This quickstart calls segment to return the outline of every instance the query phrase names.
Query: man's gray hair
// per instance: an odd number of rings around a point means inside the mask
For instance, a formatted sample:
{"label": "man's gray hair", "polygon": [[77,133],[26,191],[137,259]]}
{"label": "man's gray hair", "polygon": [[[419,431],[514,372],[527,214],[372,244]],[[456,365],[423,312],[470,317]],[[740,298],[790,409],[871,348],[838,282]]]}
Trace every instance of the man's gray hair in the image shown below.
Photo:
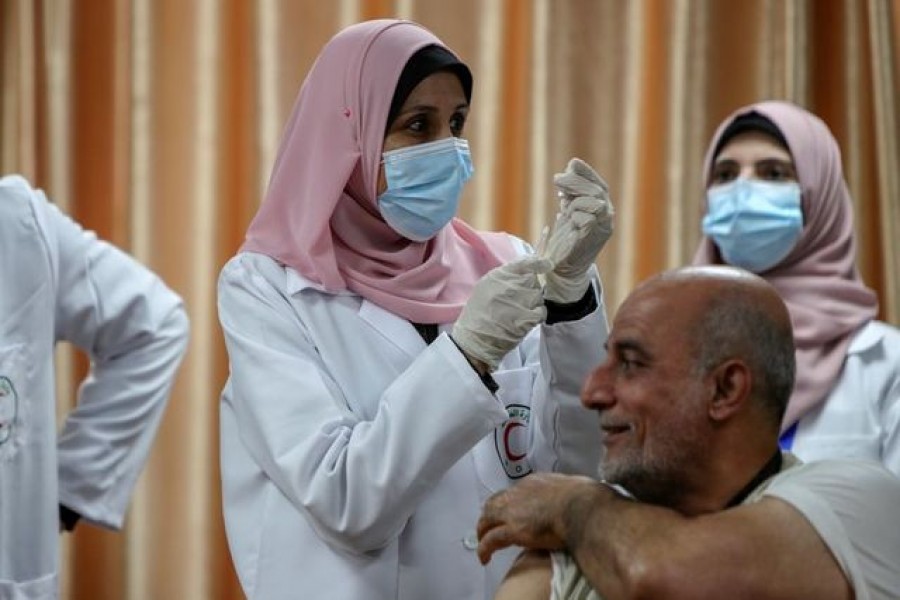
{"label": "man's gray hair", "polygon": [[780,424],[793,389],[795,373],[795,356],[792,329],[773,317],[770,311],[758,302],[758,296],[736,288],[725,287],[709,301],[708,310],[698,317],[693,330],[697,369],[705,374],[728,359],[740,359],[746,362],[752,374],[754,385],[752,395],[771,416],[775,422]]}

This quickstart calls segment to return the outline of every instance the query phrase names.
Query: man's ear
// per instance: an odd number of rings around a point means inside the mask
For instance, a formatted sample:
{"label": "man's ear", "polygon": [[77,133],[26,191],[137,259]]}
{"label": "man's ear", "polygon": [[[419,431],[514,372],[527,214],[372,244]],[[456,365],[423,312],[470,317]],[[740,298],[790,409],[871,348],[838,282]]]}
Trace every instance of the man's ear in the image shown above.
{"label": "man's ear", "polygon": [[717,366],[709,375],[714,388],[714,393],[708,408],[708,414],[712,420],[721,422],[728,419],[742,408],[750,395],[752,376],[749,368],[742,360],[730,359]]}

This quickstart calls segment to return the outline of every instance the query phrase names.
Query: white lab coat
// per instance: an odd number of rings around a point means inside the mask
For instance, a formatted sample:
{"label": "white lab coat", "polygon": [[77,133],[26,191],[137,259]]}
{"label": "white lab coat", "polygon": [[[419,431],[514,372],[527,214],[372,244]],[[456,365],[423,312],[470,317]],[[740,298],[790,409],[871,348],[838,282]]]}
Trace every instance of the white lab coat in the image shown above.
{"label": "white lab coat", "polygon": [[[132,488],[145,460],[165,404],[175,370],[186,345],[187,321],[181,302],[155,275],[123,253],[80,228],[19,176],[0,178],[0,599],[28,600],[58,597],[59,503],[71,508],[86,520],[110,528],[120,528]],[[53,351],[57,340],[66,340],[87,352],[91,359],[91,373],[80,386],[78,402],[57,437]]]}
{"label": "white lab coat", "polygon": [[596,474],[601,449],[598,415],[581,407],[578,394],[586,376],[603,358],[608,327],[600,293],[597,310],[580,320],[539,326],[503,362],[494,376],[501,390],[493,396],[446,334],[448,327],[428,346],[409,322],[354,294],[331,295],[266,256],[244,252],[224,267],[219,284],[219,312],[232,368],[221,403],[221,458],[225,523],[231,553],[245,593],[251,599],[408,600],[490,599],[517,552],[513,548],[496,555],[486,569],[477,561],[475,528],[483,501],[531,469]]}
{"label": "white lab coat", "polygon": [[841,375],[824,403],[801,419],[798,425],[791,451],[806,462],[826,458],[864,458],[877,461],[896,474],[900,476],[900,330],[879,321],[872,321],[860,329],[851,342]]}

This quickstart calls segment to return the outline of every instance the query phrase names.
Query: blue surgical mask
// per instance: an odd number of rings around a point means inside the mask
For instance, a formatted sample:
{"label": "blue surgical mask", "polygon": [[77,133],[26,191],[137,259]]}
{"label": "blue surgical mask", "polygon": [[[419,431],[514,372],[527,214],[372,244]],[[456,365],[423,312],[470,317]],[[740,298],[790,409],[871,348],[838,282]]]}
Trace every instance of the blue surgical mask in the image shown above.
{"label": "blue surgical mask", "polygon": [[740,178],[732,182],[710,188],[707,193],[708,209],[702,223],[703,232],[714,241],[726,263],[758,274],[772,268],[782,261],[794,247],[802,232],[803,222],[800,187],[796,182],[776,183]]}
{"label": "blue surgical mask", "polygon": [[378,206],[384,220],[397,232],[408,239],[419,242],[431,239],[456,216],[463,185],[472,177],[473,169],[467,140],[455,137],[449,137],[437,141],[383,152],[383,160],[387,189],[378,198]]}

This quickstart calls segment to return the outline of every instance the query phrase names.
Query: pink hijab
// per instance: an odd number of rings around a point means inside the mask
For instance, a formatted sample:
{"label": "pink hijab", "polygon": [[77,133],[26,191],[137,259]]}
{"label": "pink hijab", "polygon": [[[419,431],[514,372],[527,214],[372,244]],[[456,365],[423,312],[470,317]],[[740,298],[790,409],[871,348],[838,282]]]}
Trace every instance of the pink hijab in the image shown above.
{"label": "pink hijab", "polygon": [[[877,315],[877,300],[874,292],[864,285],[857,270],[852,205],[842,171],[839,146],[825,123],[816,116],[793,104],[779,101],[768,101],[741,108],[728,117],[719,127],[710,144],[704,163],[704,185],[711,170],[714,150],[725,129],[738,116],[752,112],[766,116],[782,132],[792,155],[802,192],[803,230],[796,246],[782,262],[760,275],[775,287],[786,304],[791,316],[796,348],[797,378],[782,426],[784,431],[813,408],[825,401],[841,372],[850,342],[857,331]],[[704,236],[694,258],[694,264],[719,264],[723,262],[715,244]]]}
{"label": "pink hijab", "polygon": [[433,239],[420,244],[403,238],[386,224],[377,207],[376,188],[388,111],[399,76],[409,58],[423,46],[445,44],[419,24],[396,20],[376,20],[350,26],[333,37],[321,51],[302,86],[282,139],[265,198],[250,226],[242,250],[265,254],[294,269],[332,294],[349,290],[408,320],[420,323],[444,323],[456,320],[476,281],[492,268],[515,257],[514,247],[506,234],[478,232],[456,218]]}

